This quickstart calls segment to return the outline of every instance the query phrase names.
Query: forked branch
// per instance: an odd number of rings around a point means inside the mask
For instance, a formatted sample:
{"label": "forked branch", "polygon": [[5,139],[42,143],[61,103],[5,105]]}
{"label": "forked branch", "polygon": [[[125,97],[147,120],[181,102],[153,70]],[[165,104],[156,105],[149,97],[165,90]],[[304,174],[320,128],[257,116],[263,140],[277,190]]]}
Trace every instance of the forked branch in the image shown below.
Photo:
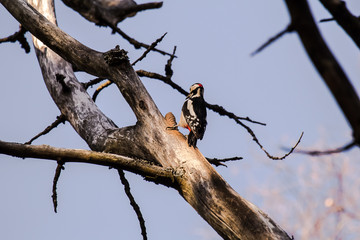
{"label": "forked branch", "polygon": [[[168,33],[165,33],[159,38],[151,44],[141,56],[131,64],[132,66],[136,65],[137,62],[139,62],[145,58],[150,51],[154,50],[158,43],[162,41],[162,40],[165,36]],[[93,101],[96,101],[97,96],[99,95],[102,90],[110,86],[113,82],[114,81],[109,80],[99,86],[95,91],[93,94],[93,98],[92,96]]]}
{"label": "forked branch", "polygon": [[23,49],[24,49],[26,53],[29,53],[30,51],[30,46],[25,37],[25,33],[28,31],[21,25],[19,27],[19,31],[9,36],[4,38],[0,38],[0,43],[9,42],[14,42],[18,41]]}
{"label": "forked branch", "polygon": [[[112,31],[117,33],[123,37],[125,39],[131,44],[133,45],[135,49],[143,48],[147,49],[151,46],[150,45],[140,42],[133,38],[129,36],[118,27],[115,25],[109,23],[108,25],[112,28]],[[159,53],[163,55],[167,55],[171,56],[171,54],[159,49],[155,48],[152,49],[152,50]]]}

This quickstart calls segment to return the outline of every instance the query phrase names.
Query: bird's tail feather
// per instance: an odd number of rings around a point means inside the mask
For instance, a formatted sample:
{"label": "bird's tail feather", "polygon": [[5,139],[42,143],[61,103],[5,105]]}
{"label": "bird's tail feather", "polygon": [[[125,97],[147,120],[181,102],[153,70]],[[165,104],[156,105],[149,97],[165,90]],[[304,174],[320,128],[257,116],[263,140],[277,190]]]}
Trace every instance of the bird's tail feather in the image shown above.
{"label": "bird's tail feather", "polygon": [[189,147],[194,146],[192,147],[196,148],[197,140],[196,136],[195,135],[191,130],[188,136],[188,143]]}

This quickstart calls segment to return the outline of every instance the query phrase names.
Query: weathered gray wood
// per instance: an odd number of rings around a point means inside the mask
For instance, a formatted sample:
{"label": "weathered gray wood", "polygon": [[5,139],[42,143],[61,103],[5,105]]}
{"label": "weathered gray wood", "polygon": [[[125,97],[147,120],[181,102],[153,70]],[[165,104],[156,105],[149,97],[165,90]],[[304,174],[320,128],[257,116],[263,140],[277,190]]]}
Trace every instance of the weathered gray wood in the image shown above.
{"label": "weathered gray wood", "polygon": [[[107,132],[116,128],[115,124],[101,112],[84,88],[77,80],[72,68],[71,64],[67,62],[52,50],[35,37],[33,37],[33,41],[36,53],[46,86],[51,96],[61,112],[79,134],[88,144],[94,150],[101,150],[107,137]],[[31,0],[28,2],[35,7],[50,21],[54,24],[56,24],[53,1],[41,1]],[[71,45],[76,45],[72,41]],[[62,41],[63,37],[58,40]]]}

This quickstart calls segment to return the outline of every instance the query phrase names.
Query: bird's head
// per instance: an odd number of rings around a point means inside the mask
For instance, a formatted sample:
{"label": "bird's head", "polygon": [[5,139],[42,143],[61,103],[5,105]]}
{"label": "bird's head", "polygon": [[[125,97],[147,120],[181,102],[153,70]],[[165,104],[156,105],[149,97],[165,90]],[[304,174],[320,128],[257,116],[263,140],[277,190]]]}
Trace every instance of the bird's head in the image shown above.
{"label": "bird's head", "polygon": [[193,97],[203,97],[204,92],[204,88],[202,84],[200,83],[197,83],[193,84],[190,88],[190,92],[188,96],[187,96],[188,98]]}

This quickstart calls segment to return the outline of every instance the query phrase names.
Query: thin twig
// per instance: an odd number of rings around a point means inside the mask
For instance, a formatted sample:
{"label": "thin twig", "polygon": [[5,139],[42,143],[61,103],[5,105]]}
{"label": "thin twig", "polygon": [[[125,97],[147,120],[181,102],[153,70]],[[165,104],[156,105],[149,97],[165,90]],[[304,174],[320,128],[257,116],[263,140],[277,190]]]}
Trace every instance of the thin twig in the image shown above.
{"label": "thin twig", "polygon": [[326,22],[335,21],[335,19],[333,18],[327,18],[325,19],[321,19],[320,21],[321,23]]}
{"label": "thin twig", "polygon": [[43,135],[45,135],[51,131],[51,130],[55,128],[61,123],[65,124],[66,119],[65,115],[61,114],[61,115],[56,117],[57,119],[50,125],[44,130],[38,134],[30,140],[24,144],[32,144],[32,142],[38,138]]}
{"label": "thin twig", "polygon": [[293,31],[294,29],[292,25],[290,24],[283,30],[274,36],[269,39],[268,41],[263,44],[257,49],[253,52],[252,51],[251,56],[253,56],[259,53],[271,44],[273,43],[285,34]]}
{"label": "thin twig", "polygon": [[[138,62],[145,58],[148,53],[155,48],[158,43],[161,42],[167,33],[166,33],[163,35],[150,45],[147,49],[142,55],[142,56],[132,63],[132,67],[133,66]],[[98,95],[103,89],[109,86],[113,83],[113,82],[109,80],[99,86],[95,91],[92,98],[94,102],[95,102]],[[91,84],[96,84],[102,80],[104,80],[99,78],[99,80],[95,79],[93,81]],[[90,81],[89,83],[86,84],[90,84]]]}
{"label": "thin twig", "polygon": [[0,41],[0,43],[7,42],[14,42],[18,41],[23,49],[24,49],[26,53],[29,53],[30,51],[30,46],[25,37],[25,33],[28,31],[21,25],[19,27],[19,31],[14,33],[14,34],[9,36],[5,38],[1,38]]}
{"label": "thin twig", "polygon": [[90,82],[82,83],[85,89],[88,89],[89,87],[93,87],[92,86],[97,84],[106,79],[103,78],[95,78],[95,79],[88,81]]}
{"label": "thin twig", "polygon": [[133,66],[138,62],[145,58],[147,54],[155,48],[159,42],[161,42],[164,37],[165,37],[167,33],[164,34],[149,46],[146,50],[142,55],[142,56],[137,59],[137,60],[132,63],[132,67]]}
{"label": "thin twig", "polygon": [[109,80],[99,86],[95,91],[92,97],[93,101],[95,102],[98,95],[103,89],[109,86],[113,83],[111,80]]}
{"label": "thin twig", "polygon": [[330,149],[321,151],[317,150],[296,150],[295,153],[308,154],[306,155],[316,156],[327,155],[344,152],[349,150],[355,146],[356,146],[356,142],[354,141],[351,142],[341,147],[339,147],[334,149]]}
{"label": "thin twig", "polygon": [[246,129],[251,136],[252,136],[253,140],[267,156],[269,158],[273,160],[282,160],[286,158],[286,157],[290,155],[300,142],[301,139],[303,135],[303,131],[298,141],[292,149],[286,154],[280,157],[277,157],[270,154],[262,145],[259,141],[255,134],[250,127],[249,127],[240,121],[241,120],[236,119],[235,121],[240,125]]}
{"label": "thin twig", "polygon": [[252,123],[261,125],[266,126],[266,124],[258,121],[255,121],[251,119],[248,117],[241,117],[237,116],[233,113],[226,110],[221,106],[214,104],[210,104],[206,102],[206,107],[211,110],[217,113],[222,116],[227,116],[231,119],[234,119],[236,122],[240,120],[244,120]]}
{"label": "thin twig", "polygon": [[223,164],[223,162],[232,161],[241,160],[244,158],[240,157],[232,157],[230,158],[225,158],[221,159],[215,158],[206,158],[209,162],[217,167],[218,166],[223,166],[227,167],[227,165]]}
{"label": "thin twig", "polygon": [[[108,23],[108,26],[112,28],[113,32],[115,32],[119,34],[137,49],[142,48],[140,47],[146,48],[146,49],[150,47],[149,45],[142,43],[130,37],[119,28],[116,26],[110,23]],[[155,51],[163,55],[167,55],[171,56],[171,54],[161,50],[154,48],[153,51]]]}
{"label": "thin twig", "polygon": [[174,46],[173,52],[169,59],[168,60],[166,65],[165,66],[165,74],[167,78],[171,79],[171,78],[173,74],[172,66],[172,62],[175,57],[176,48],[178,47]]}
{"label": "thin twig", "polygon": [[267,155],[267,156],[273,160],[282,160],[286,158],[288,156],[293,152],[300,142],[303,136],[304,132],[302,132],[297,142],[290,150],[290,151],[281,157],[276,157],[270,156],[263,148],[263,150]]}
{"label": "thin twig", "polygon": [[150,72],[143,70],[137,70],[136,73],[141,77],[146,77],[159,80],[169,85],[173,88],[175,89],[182,94],[186,96],[189,94],[188,92],[178,85],[171,80],[171,78],[169,78],[160,74],[152,72]]}
{"label": "thin twig", "polygon": [[147,235],[146,230],[145,221],[143,217],[139,206],[136,202],[133,196],[130,191],[130,187],[129,183],[125,177],[125,174],[123,170],[119,169],[118,170],[118,171],[120,178],[121,181],[124,186],[124,189],[127,196],[130,202],[130,203],[134,210],[138,218],[141,230],[141,234],[142,234],[144,240],[148,239],[147,238]]}
{"label": "thin twig", "polygon": [[57,183],[61,173],[62,172],[60,171],[65,169],[63,165],[65,163],[60,160],[58,160],[58,164],[56,169],[53,181],[52,195],[52,199],[54,208],[54,212],[57,213],[57,204],[58,206],[57,197]]}

